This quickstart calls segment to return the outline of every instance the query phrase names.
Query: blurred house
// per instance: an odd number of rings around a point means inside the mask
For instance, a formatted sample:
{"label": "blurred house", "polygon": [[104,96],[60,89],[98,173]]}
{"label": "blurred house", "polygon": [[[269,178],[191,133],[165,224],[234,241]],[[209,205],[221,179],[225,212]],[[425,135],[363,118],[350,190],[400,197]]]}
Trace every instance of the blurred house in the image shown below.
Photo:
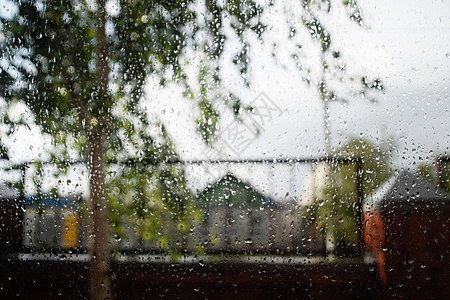
{"label": "blurred house", "polygon": [[[170,230],[176,226],[163,226],[160,230],[162,236],[167,238],[173,249],[179,251],[195,252],[199,250],[209,253],[283,254],[323,254],[323,244],[314,232],[312,224],[306,225],[302,218],[299,205],[294,201],[277,201],[263,194],[232,174],[228,174],[196,195],[194,201],[197,208],[203,216],[201,223],[192,221],[190,232],[184,237]],[[81,212],[85,201],[80,197],[56,197],[42,194],[23,197],[20,191],[2,186],[0,219],[1,223],[0,240],[2,249],[9,249],[13,252],[65,251],[69,249],[73,251],[84,251],[87,245],[88,225]],[[168,247],[157,241],[153,242],[143,239],[127,216],[123,216],[123,235],[119,240],[111,236],[111,248],[121,251],[135,253],[165,253]]]}
{"label": "blurred house", "polygon": [[450,288],[448,284],[450,277],[450,195],[416,175],[404,171],[395,175],[371,195],[365,199],[364,212],[366,258],[373,260],[378,266],[380,280],[407,298],[424,299],[431,295],[421,294],[422,291],[436,290],[439,295],[450,295]]}
{"label": "blurred house", "polygon": [[204,222],[195,226],[193,243],[202,245],[207,252],[227,252],[238,253],[242,252],[269,253],[283,253],[298,252],[302,241],[302,228],[297,207],[294,201],[279,202],[265,196],[243,181],[231,174],[228,174],[198,194],[195,199],[196,206],[204,212]]}
{"label": "blurred house", "polygon": [[25,210],[23,220],[23,246],[27,249],[66,249],[75,248],[85,243],[85,239],[81,241],[83,236],[80,231],[78,204],[82,200],[75,197],[57,197],[39,194],[25,198]]}

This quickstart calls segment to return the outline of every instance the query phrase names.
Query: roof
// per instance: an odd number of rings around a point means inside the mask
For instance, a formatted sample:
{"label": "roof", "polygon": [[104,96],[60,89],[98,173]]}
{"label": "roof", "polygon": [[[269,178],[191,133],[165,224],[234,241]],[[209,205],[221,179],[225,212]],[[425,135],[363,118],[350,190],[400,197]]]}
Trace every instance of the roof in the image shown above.
{"label": "roof", "polygon": [[213,184],[210,185],[197,195],[194,200],[197,206],[204,208],[214,206],[222,206],[227,205],[231,207],[265,207],[273,205],[274,201],[269,197],[262,194],[246,183],[233,175],[229,173]]}
{"label": "roof", "polygon": [[51,195],[45,194],[37,194],[25,198],[25,205],[28,207],[34,207],[38,206],[49,207],[61,207],[65,208],[70,207],[72,208],[77,206],[76,205],[79,200],[79,198],[73,197],[56,197]]}
{"label": "roof", "polygon": [[434,201],[448,201],[450,205],[450,195],[441,189],[431,184],[418,175],[413,174],[405,170],[395,174],[392,177],[365,199],[364,208],[365,211],[372,209],[384,202],[397,202],[420,203]]}

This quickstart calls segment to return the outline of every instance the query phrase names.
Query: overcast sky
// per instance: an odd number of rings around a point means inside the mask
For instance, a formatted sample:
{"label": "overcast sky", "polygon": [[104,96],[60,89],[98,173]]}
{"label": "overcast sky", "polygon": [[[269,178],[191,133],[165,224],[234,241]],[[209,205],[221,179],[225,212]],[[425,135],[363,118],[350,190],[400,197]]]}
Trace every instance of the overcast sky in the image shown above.
{"label": "overcast sky", "polygon": [[[329,22],[328,27],[341,47],[345,60],[356,73],[361,72],[382,78],[386,87],[385,93],[378,95],[376,105],[362,99],[350,99],[348,104],[332,104],[330,113],[333,147],[348,136],[361,136],[375,140],[392,136],[396,142],[397,149],[395,163],[403,166],[424,157],[430,158],[449,151],[450,139],[449,127],[450,123],[450,107],[447,81],[450,73],[450,22],[449,18],[450,4],[443,1],[360,1],[367,30],[343,21],[339,23]],[[251,89],[239,92],[248,103],[263,92],[283,110],[282,116],[273,120],[246,150],[237,154],[225,148],[222,155],[241,158],[290,156],[301,157],[316,156],[323,153],[323,139],[320,102],[312,91],[303,85],[297,73],[291,70],[285,71],[274,63],[269,54],[257,53],[252,63]],[[194,125],[186,126],[185,112],[189,110],[191,104],[180,98],[177,90],[165,92],[162,98],[151,83],[148,89],[149,106],[155,111],[163,107],[164,114],[160,114],[176,139],[179,150],[185,158],[197,158],[204,148],[193,133]]]}
{"label": "overcast sky", "polygon": [[[448,83],[450,72],[450,23],[449,15],[450,7],[448,3],[433,1],[360,1],[367,29],[363,29],[337,17],[327,24],[341,48],[345,60],[353,71],[381,77],[386,87],[385,93],[378,96],[375,105],[363,99],[349,99],[347,104],[336,103],[330,106],[330,118],[333,146],[337,147],[349,137],[363,137],[382,144],[389,137],[393,138],[395,145],[392,162],[396,168],[414,168],[416,163],[429,162],[437,155],[449,154],[450,136],[450,109]],[[322,124],[322,108],[316,94],[303,84],[297,72],[293,70],[285,70],[275,63],[269,53],[255,51],[252,66],[253,71],[251,88],[240,92],[244,100],[250,102],[263,92],[282,110],[281,116],[275,117],[263,129],[260,135],[242,151],[237,153],[226,144],[218,146],[221,158],[239,158],[317,157],[323,155],[324,148]],[[190,110],[190,103],[179,97],[176,89],[159,94],[156,85],[148,84],[149,109],[157,111],[159,107],[165,107],[162,117],[177,142],[179,151],[185,159],[206,158],[204,147],[194,132],[195,126],[186,122],[186,112]],[[220,173],[231,171],[248,180],[265,193],[278,198],[288,193],[298,195],[303,186],[304,178],[310,167],[299,166],[294,170],[278,168],[271,174],[261,167],[242,168],[224,167]],[[224,128],[233,120],[227,120],[222,122]],[[225,142],[231,138],[221,136]]]}
{"label": "overcast sky", "polygon": [[[394,156],[394,164],[399,167],[412,166],[414,162],[431,159],[436,155],[450,152],[450,109],[448,83],[450,72],[450,3],[445,1],[371,0],[361,2],[365,24],[369,29],[360,28],[345,20],[334,23],[339,17],[326,22],[329,30],[333,33],[342,51],[345,60],[354,71],[381,77],[386,86],[386,92],[378,96],[376,105],[362,99],[350,99],[348,104],[333,104],[330,108],[330,118],[333,146],[337,146],[348,137],[359,136],[380,141],[390,136],[394,138],[397,149]],[[281,110],[263,129],[261,133],[253,142],[237,153],[224,144],[220,147],[221,158],[235,158],[314,157],[322,155],[324,147],[323,139],[321,105],[315,94],[302,83],[299,74],[290,68],[282,69],[283,57],[278,65],[270,55],[270,51],[265,52],[256,46],[252,62],[251,88],[236,90],[245,103],[249,103],[263,92]],[[151,79],[147,89],[148,107],[162,119],[175,140],[178,151],[184,159],[199,159],[206,158],[203,145],[195,132],[195,126],[192,115],[191,103],[180,97],[182,91],[172,86],[162,91]],[[49,144],[49,139],[37,138],[37,133],[22,131],[11,138],[3,138],[11,150],[10,154],[13,161],[30,160],[38,157]],[[225,115],[222,121],[222,129],[233,121]],[[240,80],[231,77],[224,80],[230,85]],[[265,17],[272,20],[278,18],[278,11]],[[268,36],[280,35],[276,30]],[[283,52],[282,44],[279,51]]]}

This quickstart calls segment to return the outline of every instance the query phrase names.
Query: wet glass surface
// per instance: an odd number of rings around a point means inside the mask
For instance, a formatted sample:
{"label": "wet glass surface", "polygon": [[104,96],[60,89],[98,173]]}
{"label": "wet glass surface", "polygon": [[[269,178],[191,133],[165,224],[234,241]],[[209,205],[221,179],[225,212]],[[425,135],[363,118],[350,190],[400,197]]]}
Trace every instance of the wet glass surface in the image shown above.
{"label": "wet glass surface", "polygon": [[154,298],[294,298],[445,298],[449,295],[450,159],[449,111],[447,79],[450,61],[448,3],[425,1],[365,1],[151,1],[5,0],[0,7],[0,294],[9,298]]}

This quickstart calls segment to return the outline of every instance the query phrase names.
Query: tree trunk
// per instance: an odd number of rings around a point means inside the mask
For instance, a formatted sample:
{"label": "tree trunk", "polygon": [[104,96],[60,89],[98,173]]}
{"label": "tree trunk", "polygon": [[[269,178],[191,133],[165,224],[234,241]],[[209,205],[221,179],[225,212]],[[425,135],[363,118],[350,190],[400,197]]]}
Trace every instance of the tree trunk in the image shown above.
{"label": "tree trunk", "polygon": [[91,223],[88,251],[90,259],[89,274],[90,299],[112,299],[112,285],[110,265],[109,230],[109,208],[105,193],[105,150],[106,132],[103,126],[99,126],[100,128],[94,129],[90,132],[87,142],[87,150],[90,191],[90,203]]}
{"label": "tree trunk", "polygon": [[105,31],[106,17],[105,0],[97,0],[97,10],[96,14],[97,30],[96,39],[97,37],[97,93],[92,101],[92,110],[93,116],[87,125],[87,159],[88,163],[91,203],[90,211],[92,215],[91,226],[88,250],[90,259],[89,279],[90,299],[113,299],[110,259],[109,235],[109,209],[106,197],[105,184],[105,158],[109,120],[108,116],[112,101],[111,96],[108,91],[109,75],[110,71],[108,61],[108,44]]}

